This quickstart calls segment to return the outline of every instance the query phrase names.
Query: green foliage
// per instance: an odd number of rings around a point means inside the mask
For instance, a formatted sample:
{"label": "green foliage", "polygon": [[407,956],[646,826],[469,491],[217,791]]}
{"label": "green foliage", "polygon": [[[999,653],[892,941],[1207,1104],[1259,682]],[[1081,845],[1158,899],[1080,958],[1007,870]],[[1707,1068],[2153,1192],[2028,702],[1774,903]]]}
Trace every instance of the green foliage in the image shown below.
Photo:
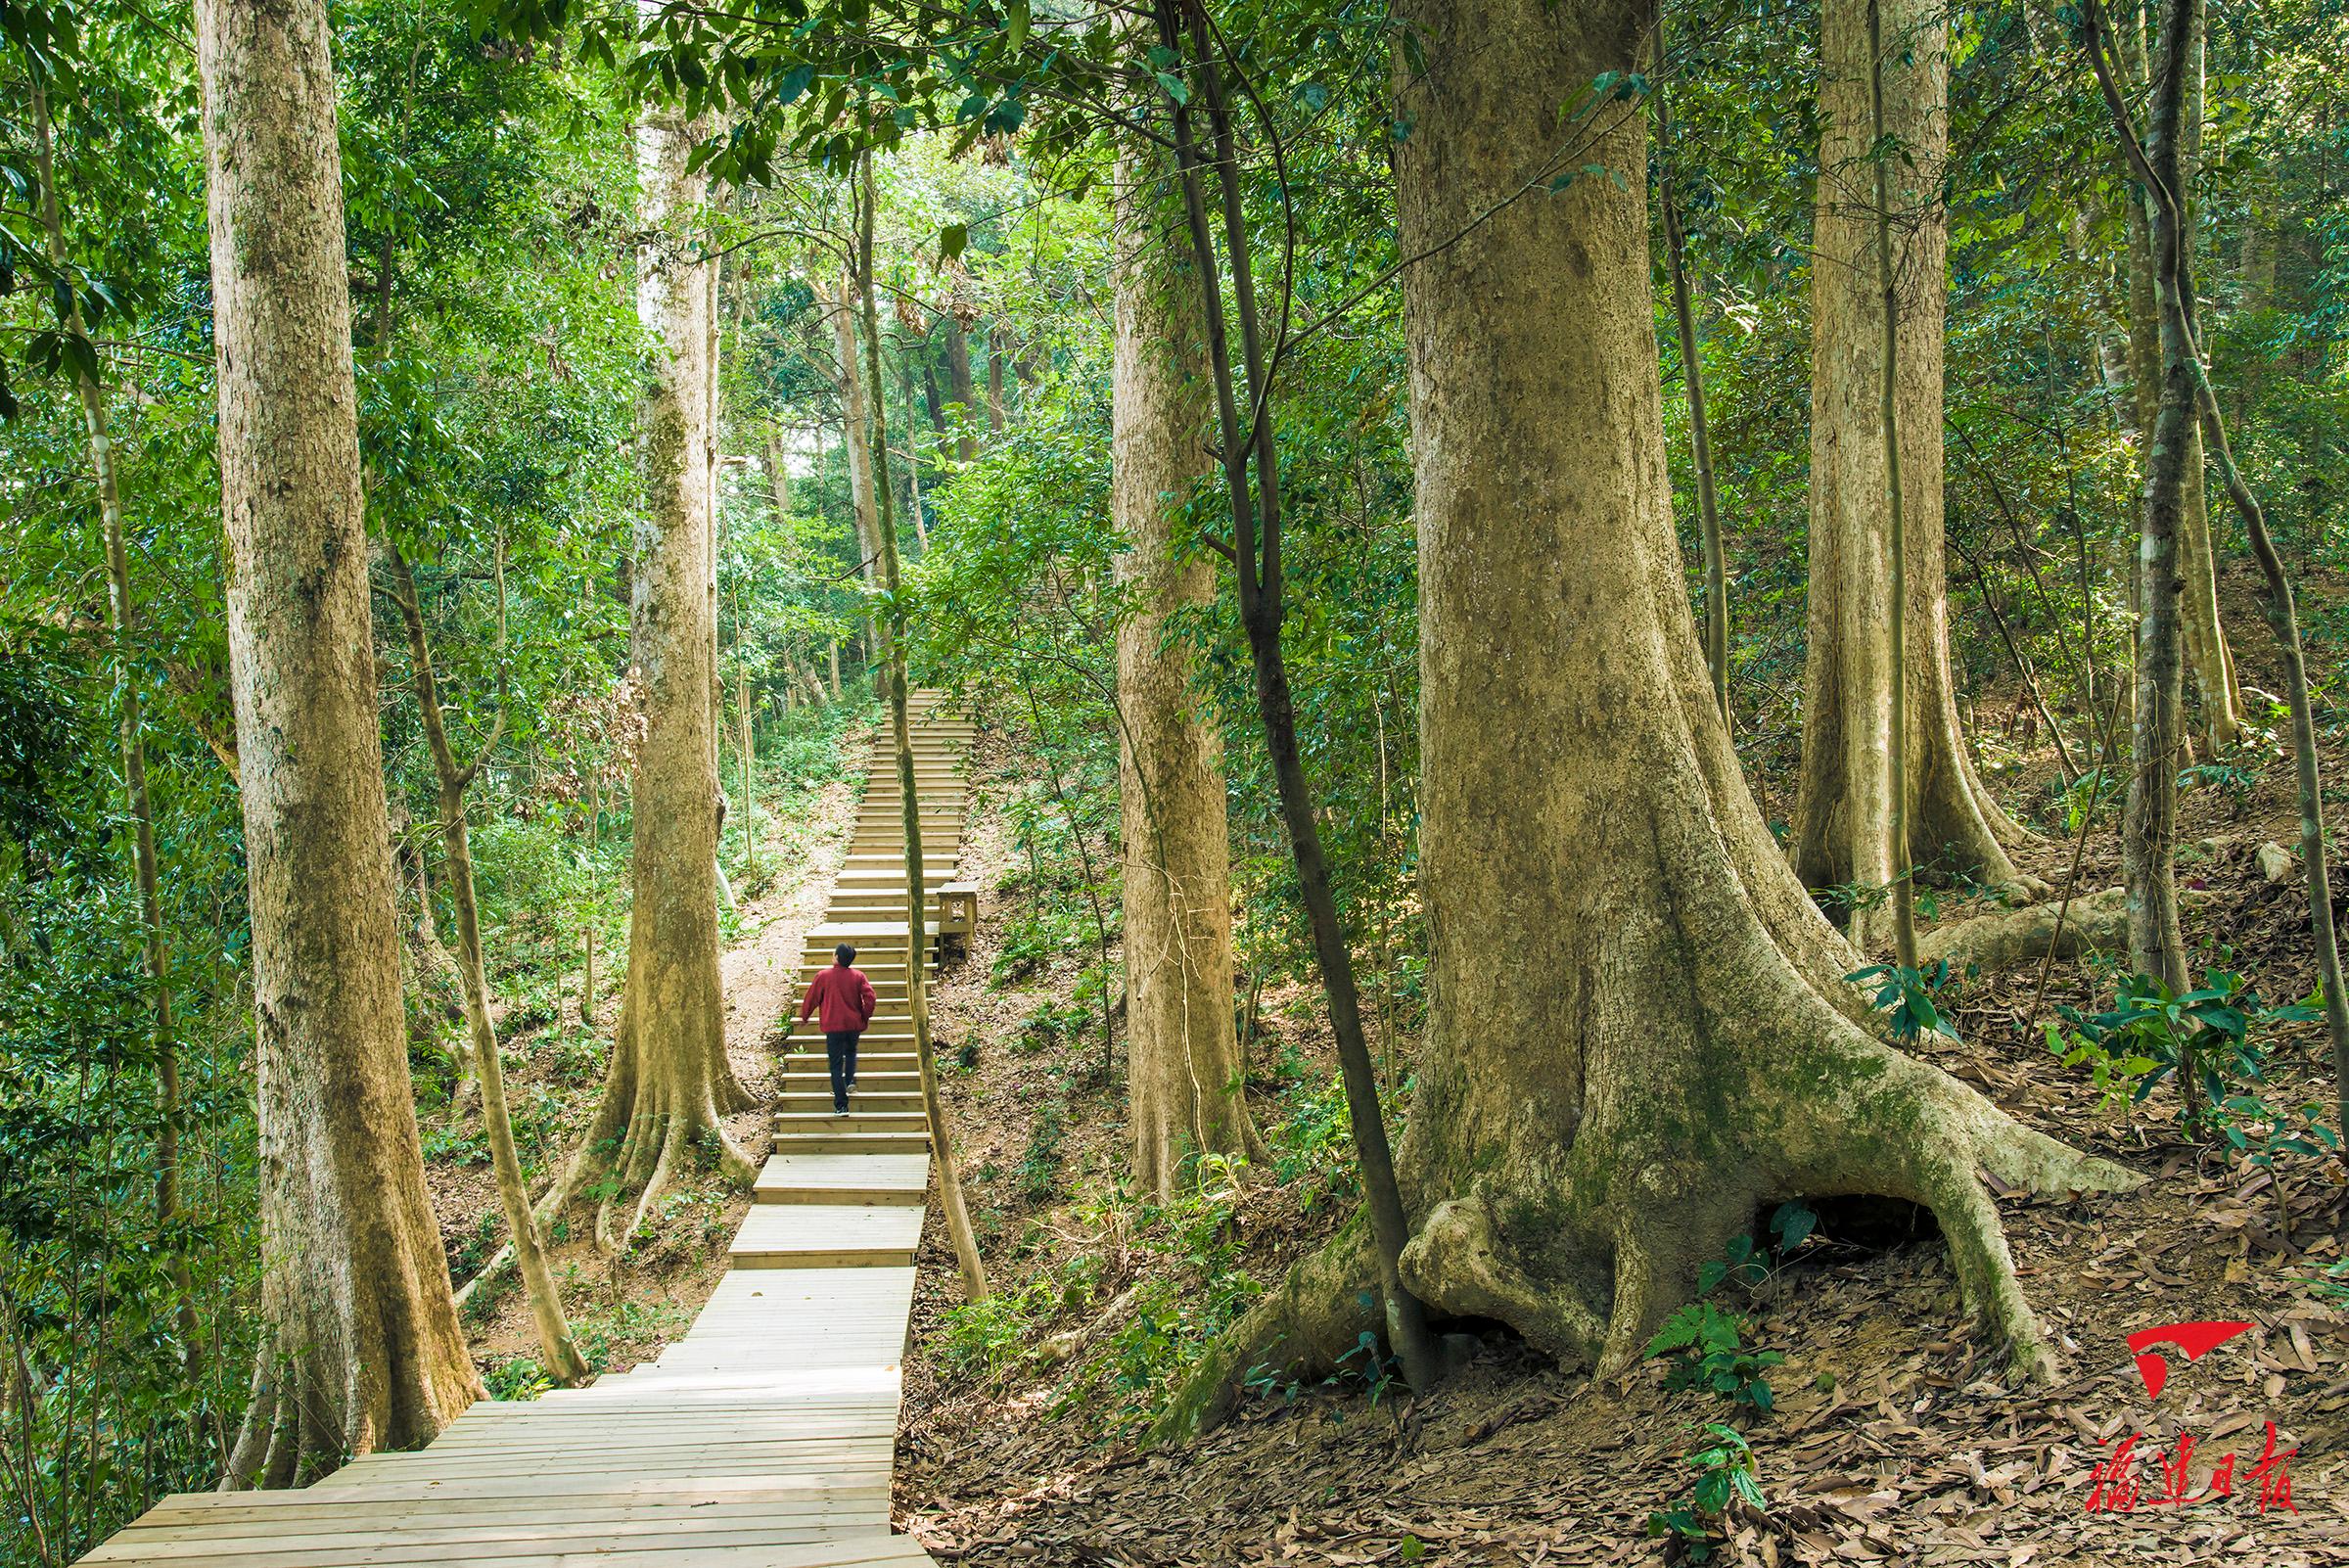
{"label": "green foliage", "polygon": [[1665,1387],[1675,1391],[1705,1387],[1734,1404],[1746,1404],[1766,1413],[1773,1408],[1773,1397],[1765,1373],[1785,1360],[1782,1353],[1745,1350],[1742,1337],[1751,1324],[1706,1299],[1682,1306],[1647,1344],[1645,1355],[1670,1360]]}
{"label": "green foliage", "polygon": [[1766,1504],[1758,1483],[1759,1465],[1744,1436],[1727,1424],[1708,1422],[1700,1428],[1711,1444],[1682,1455],[1683,1461],[1698,1473],[1688,1499],[1650,1514],[1645,1529],[1649,1539],[1676,1538],[1689,1562],[1710,1562],[1720,1544],[1715,1532],[1735,1500],[1759,1511]]}
{"label": "green foliage", "polygon": [[[2191,1080],[2200,1092],[2201,1108],[2188,1133],[2213,1135],[2264,1167],[2281,1153],[2309,1154],[2337,1146],[2337,1133],[2322,1125],[2315,1106],[2278,1107],[2267,1102],[2269,1046],[2259,1032],[2276,1024],[2313,1021],[2323,1014],[2311,1004],[2265,1005],[2240,975],[2222,970],[2206,974],[2204,987],[2176,996],[2151,976],[2132,975],[2121,978],[2112,1009],[2092,1015],[2068,1006],[2060,1009],[2067,1028],[2046,1027],[2047,1047],[2068,1066],[2088,1065],[2108,1109],[2141,1103],[2164,1081]],[[2181,1119],[2190,1114],[2182,1098]]]}
{"label": "green foliage", "polygon": [[1930,1033],[1957,1039],[1956,1027],[1942,1009],[1942,993],[1954,985],[1948,962],[1935,959],[1916,970],[1889,963],[1870,966],[1844,977],[1849,983],[1865,987],[1874,982],[1873,1007],[1885,1014],[1894,1038],[1904,1043],[1911,1042]]}

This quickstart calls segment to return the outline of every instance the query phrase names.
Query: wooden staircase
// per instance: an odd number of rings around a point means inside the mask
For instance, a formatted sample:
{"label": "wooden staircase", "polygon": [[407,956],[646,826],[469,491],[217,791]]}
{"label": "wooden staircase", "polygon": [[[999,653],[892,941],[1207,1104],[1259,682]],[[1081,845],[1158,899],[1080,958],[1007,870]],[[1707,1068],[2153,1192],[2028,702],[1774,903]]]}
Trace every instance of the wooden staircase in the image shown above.
{"label": "wooden staircase", "polygon": [[[774,1111],[774,1150],[758,1178],[755,1203],[731,1244],[728,1269],[689,1331],[652,1362],[527,1403],[477,1402],[422,1452],[368,1454],[303,1491],[173,1495],[81,1560],[179,1568],[354,1568],[358,1565],[496,1563],[509,1568],[565,1568],[593,1561],[622,1568],[915,1568],[933,1559],[889,1525],[901,1370],[931,1164],[905,992],[906,879],[895,749],[885,723],[871,756],[867,797],[825,921],[806,939],[808,977],[851,941],[879,996],[849,1116],[833,1117],[822,1038],[789,1058]],[[913,699],[917,803],[923,814],[926,894],[947,880],[959,855],[970,728],[924,692]]]}

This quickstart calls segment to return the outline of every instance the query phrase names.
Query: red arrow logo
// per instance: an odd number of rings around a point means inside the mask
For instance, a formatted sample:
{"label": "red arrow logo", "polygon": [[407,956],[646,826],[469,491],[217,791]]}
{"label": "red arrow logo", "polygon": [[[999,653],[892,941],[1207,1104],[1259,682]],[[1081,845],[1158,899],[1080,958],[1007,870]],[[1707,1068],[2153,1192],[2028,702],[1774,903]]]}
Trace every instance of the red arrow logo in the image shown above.
{"label": "red arrow logo", "polygon": [[2189,1362],[2254,1326],[2242,1321],[2195,1321],[2152,1326],[2129,1335],[2126,1342],[2135,1354],[2135,1363],[2149,1397],[2158,1397],[2168,1379],[2170,1367],[2166,1359],[2151,1348],[2167,1344],[2178,1347]]}

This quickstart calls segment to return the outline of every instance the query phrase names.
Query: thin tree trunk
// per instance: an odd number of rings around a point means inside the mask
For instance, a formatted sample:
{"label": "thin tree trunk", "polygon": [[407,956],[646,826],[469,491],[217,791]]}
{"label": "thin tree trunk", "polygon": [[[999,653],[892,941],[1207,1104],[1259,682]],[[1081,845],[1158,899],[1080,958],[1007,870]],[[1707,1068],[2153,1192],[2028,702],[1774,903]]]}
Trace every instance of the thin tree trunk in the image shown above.
{"label": "thin tree trunk", "polygon": [[[882,574],[890,608],[883,622],[888,697],[896,751],[905,844],[907,916],[906,984],[924,1104],[940,1179],[941,1201],[969,1301],[987,1298],[989,1282],[963,1198],[951,1130],[938,1084],[927,1001],[928,899],[920,826],[920,806],[909,726],[904,607],[894,512],[887,483],[888,450],[885,412],[876,397],[867,436],[878,502],[877,530]],[[861,156],[859,228],[855,292],[863,315],[865,362],[874,388],[882,386],[879,312],[873,289],[875,190],[870,150]]]}
{"label": "thin tree trunk", "polygon": [[785,462],[781,429],[777,423],[770,422],[765,435],[765,462],[775,522],[779,523],[790,514],[789,474]]}
{"label": "thin tree trunk", "polygon": [[[1194,83],[1207,105],[1223,213],[1223,237],[1241,330],[1253,427],[1241,425],[1199,153],[1187,102],[1171,103],[1187,226],[1203,283],[1200,293],[1231,519],[1240,615],[1250,645],[1259,711],[1330,1013],[1371,1224],[1388,1338],[1410,1388],[1429,1389],[1441,1375],[1441,1359],[1420,1301],[1404,1283],[1399,1261],[1408,1233],[1357,988],[1297,739],[1293,699],[1280,641],[1283,614],[1279,486],[1267,361],[1262,347],[1237,165],[1221,88],[1221,69],[1197,0],[1161,0],[1158,15],[1164,48],[1182,52],[1175,3],[1188,25]],[[1252,505],[1248,469],[1253,455],[1258,481]]]}
{"label": "thin tree trunk", "polygon": [[[109,633],[115,645],[119,715],[117,734],[133,834],[133,867],[145,937],[143,957],[152,992],[153,1018],[150,1038],[158,1088],[155,1204],[177,1295],[174,1311],[187,1375],[201,1377],[202,1355],[193,1282],[186,1255],[172,1238],[180,1214],[181,1114],[178,1054],[164,922],[161,902],[155,814],[144,743],[142,695],[130,660],[140,622],[128,562],[122,502],[104,388],[88,368],[80,366],[73,375],[98,501],[108,577]],[[53,132],[45,75],[36,70],[31,79],[43,226],[51,261],[62,266],[69,257],[57,190]],[[69,291],[64,329],[74,338],[87,337],[78,293]]]}
{"label": "thin tree trunk", "polygon": [[[2140,141],[2101,46],[2099,13],[2092,0],[2085,13],[2089,42],[2098,78],[2131,164],[2144,192],[2157,252],[2170,262],[2155,279],[2165,332],[2182,340],[2200,429],[2245,529],[2266,581],[2265,611],[2282,657],[2292,727],[2302,858],[2336,1084],[2336,1110],[2341,1128],[2349,1129],[2349,994],[2345,994],[2330,893],[2317,733],[2306,674],[2306,661],[2289,579],[2267,527],[2263,510],[2234,462],[2214,391],[2202,366],[2190,249],[2183,239],[2190,211],[2170,177],[2178,172],[2174,161],[2164,161],[2161,132],[2170,111],[2170,94],[2157,94],[2153,102],[2153,136],[2149,148]],[[2196,10],[2196,0],[2172,0],[2170,26],[2181,25],[2180,13]]]}
{"label": "thin tree trunk", "polygon": [[[2184,658],[2198,699],[2201,735],[2214,753],[2234,744],[2242,727],[2241,698],[2217,598],[2216,549],[2206,483],[2207,459],[2202,432],[2190,412],[2179,528],[2180,629]],[[2203,0],[2196,0],[2190,14],[2178,189],[2183,220],[2182,262],[2190,272],[2197,236],[2196,209],[2205,115],[2206,15]]]}
{"label": "thin tree trunk", "polygon": [[1899,143],[1889,140],[1885,101],[1885,62],[1880,0],[1866,0],[1871,138],[1875,207],[1875,262],[1880,300],[1881,350],[1878,376],[1887,524],[1886,536],[1890,628],[1887,638],[1890,708],[1889,774],[1893,934],[1897,961],[1904,970],[1917,967],[1913,884],[1909,818],[1907,628],[1909,622],[1905,497],[1899,424],[1900,349],[1900,300],[1895,279],[1890,166]]}
{"label": "thin tree trunk", "polygon": [[[1685,247],[1673,187],[1675,175],[1671,122],[1664,89],[1660,84],[1652,90],[1660,171],[1657,180],[1661,230],[1673,298],[1690,427],[1693,472],[1697,492],[1705,588],[1704,643],[1708,668],[1725,718],[1728,716],[1727,657],[1728,615],[1726,597],[1726,560],[1718,508],[1696,330],[1686,266]],[[1662,12],[1659,8],[1654,42],[1655,69],[1659,78],[1664,74],[1666,54]]]}
{"label": "thin tree trunk", "polygon": [[969,430],[970,425],[979,415],[967,337],[959,319],[949,312],[943,320],[943,339],[948,373],[948,401],[956,408],[955,419],[962,432],[956,438],[956,455],[959,462],[968,463],[976,459],[979,448],[978,438]]}
{"label": "thin tree trunk", "polygon": [[[846,275],[832,315],[836,349],[841,367],[841,389],[844,412],[844,437],[860,561],[860,575],[868,592],[878,581],[879,533],[876,487],[863,435],[868,427],[866,376],[858,361],[855,327],[854,278]],[[868,612],[863,623],[867,654],[878,646],[875,620]]]}
{"label": "thin tree trunk", "polygon": [[580,1000],[581,1023],[591,1029],[596,1021],[597,992],[595,964],[598,924],[600,920],[600,899],[592,891],[596,872],[595,861],[600,826],[600,778],[591,769],[587,782],[587,840],[590,888],[590,908],[585,924],[583,968]]}
{"label": "thin tree trunk", "polygon": [[988,414],[990,433],[999,434],[1004,430],[1006,421],[1005,388],[1006,382],[1005,362],[1008,335],[1001,325],[990,328],[988,340]]}
{"label": "thin tree trunk", "polygon": [[229,552],[228,641],[237,711],[257,1032],[261,1336],[246,1418],[223,1477],[224,1487],[306,1483],[357,1453],[421,1446],[482,1393],[452,1301],[438,1227],[427,1196],[405,1049],[389,828],[377,717],[339,150],[327,11],[318,0],[260,7],[203,0],[196,9],[208,183],[222,499]]}
{"label": "thin tree trunk", "polygon": [[[2149,187],[2139,192],[2148,235],[2157,334],[2159,390],[2146,429],[2139,546],[2140,582],[2132,774],[2124,807],[2123,850],[2131,964],[2178,994],[2186,989],[2187,973],[2175,880],[2176,772],[2182,753],[2179,543],[2188,463],[2192,460],[2193,374],[2184,324],[2159,305],[2160,279],[2179,277],[2185,237],[2182,223],[2163,223]],[[2165,9],[2172,22],[2154,47],[2151,128],[2146,150],[2155,178],[2166,184],[2180,176],[2191,27],[2180,14],[2191,5],[2169,4]],[[2191,1114],[2198,1096],[2197,1075],[2181,1069],[2178,1084]]]}
{"label": "thin tree trunk", "polygon": [[737,705],[740,734],[743,808],[744,855],[746,886],[758,876],[758,847],[756,829],[756,785],[755,725],[747,674],[747,665],[741,662],[738,648]]}
{"label": "thin tree trunk", "polygon": [[405,624],[414,689],[437,778],[445,853],[459,938],[459,957],[469,1029],[483,1103],[483,1119],[498,1192],[547,1376],[565,1387],[584,1382],[592,1374],[574,1338],[540,1240],[513,1136],[489,997],[468,835],[466,795],[505,727],[504,704],[474,761],[460,764],[449,742],[414,576],[395,542],[387,551],[394,601]]}

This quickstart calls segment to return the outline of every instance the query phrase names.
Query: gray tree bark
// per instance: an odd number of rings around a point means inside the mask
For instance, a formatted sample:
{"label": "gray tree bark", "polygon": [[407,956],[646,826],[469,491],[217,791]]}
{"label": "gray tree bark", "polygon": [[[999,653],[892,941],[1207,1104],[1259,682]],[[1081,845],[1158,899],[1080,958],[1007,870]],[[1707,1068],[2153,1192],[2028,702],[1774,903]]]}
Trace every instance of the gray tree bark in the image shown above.
{"label": "gray tree bark", "polygon": [[[610,1252],[624,1246],[695,1139],[713,1137],[725,1175],[747,1184],[756,1168],[726,1131],[721,1118],[756,1103],[726,1058],[719,961],[717,846],[722,798],[717,774],[716,664],[711,481],[712,268],[694,250],[707,183],[686,164],[698,131],[666,111],[655,111],[637,130],[644,229],[653,236],[639,257],[638,313],[654,344],[641,417],[646,507],[636,529],[631,593],[631,651],[645,721],[632,786],[631,914],[624,992],[602,1100],[548,1206],[560,1206],[590,1176],[611,1176],[614,1194],[598,1209],[597,1239]],[[639,1194],[625,1225],[612,1224],[618,1197]]]}
{"label": "gray tree bark", "polygon": [[1212,603],[1216,573],[1204,555],[1180,549],[1181,502],[1215,468],[1204,441],[1212,392],[1199,337],[1199,269],[1181,254],[1172,161],[1158,145],[1131,134],[1120,144],[1116,214],[1112,514],[1127,546],[1116,567],[1127,609],[1118,635],[1129,1109],[1135,1189],[1170,1198],[1187,1154],[1263,1155],[1246,1104],[1233,1011],[1229,850],[1221,735],[1193,690],[1194,659],[1168,631],[1178,613]]}
{"label": "gray tree bark", "polygon": [[[1793,820],[1795,868],[1808,886],[1886,890],[1900,873],[1893,839],[1891,616],[1886,449],[1882,438],[1884,305],[1877,278],[1866,0],[1830,0],[1822,12],[1821,152],[1815,233],[1810,575],[1802,775]],[[1914,861],[2033,893],[2045,891],[2017,870],[2006,850],[2025,838],[1978,781],[1959,726],[1951,675],[1943,525],[1943,386],[1947,216],[1939,192],[1948,148],[1946,14],[1928,0],[1884,0],[1886,131],[1901,144],[1891,189],[1899,315],[1895,397],[1906,508],[1906,815]],[[1865,949],[1890,942],[1889,902],[1854,911],[1852,936]]]}
{"label": "gray tree bark", "polygon": [[482,1392],[453,1305],[438,1225],[427,1198],[405,1051],[390,836],[378,728],[335,96],[326,10],[317,0],[255,6],[203,0],[197,11],[219,397],[218,449],[229,562],[228,622],[253,939],[263,1326],[246,1419],[225,1468],[223,1486],[300,1484],[375,1449],[421,1446]]}

